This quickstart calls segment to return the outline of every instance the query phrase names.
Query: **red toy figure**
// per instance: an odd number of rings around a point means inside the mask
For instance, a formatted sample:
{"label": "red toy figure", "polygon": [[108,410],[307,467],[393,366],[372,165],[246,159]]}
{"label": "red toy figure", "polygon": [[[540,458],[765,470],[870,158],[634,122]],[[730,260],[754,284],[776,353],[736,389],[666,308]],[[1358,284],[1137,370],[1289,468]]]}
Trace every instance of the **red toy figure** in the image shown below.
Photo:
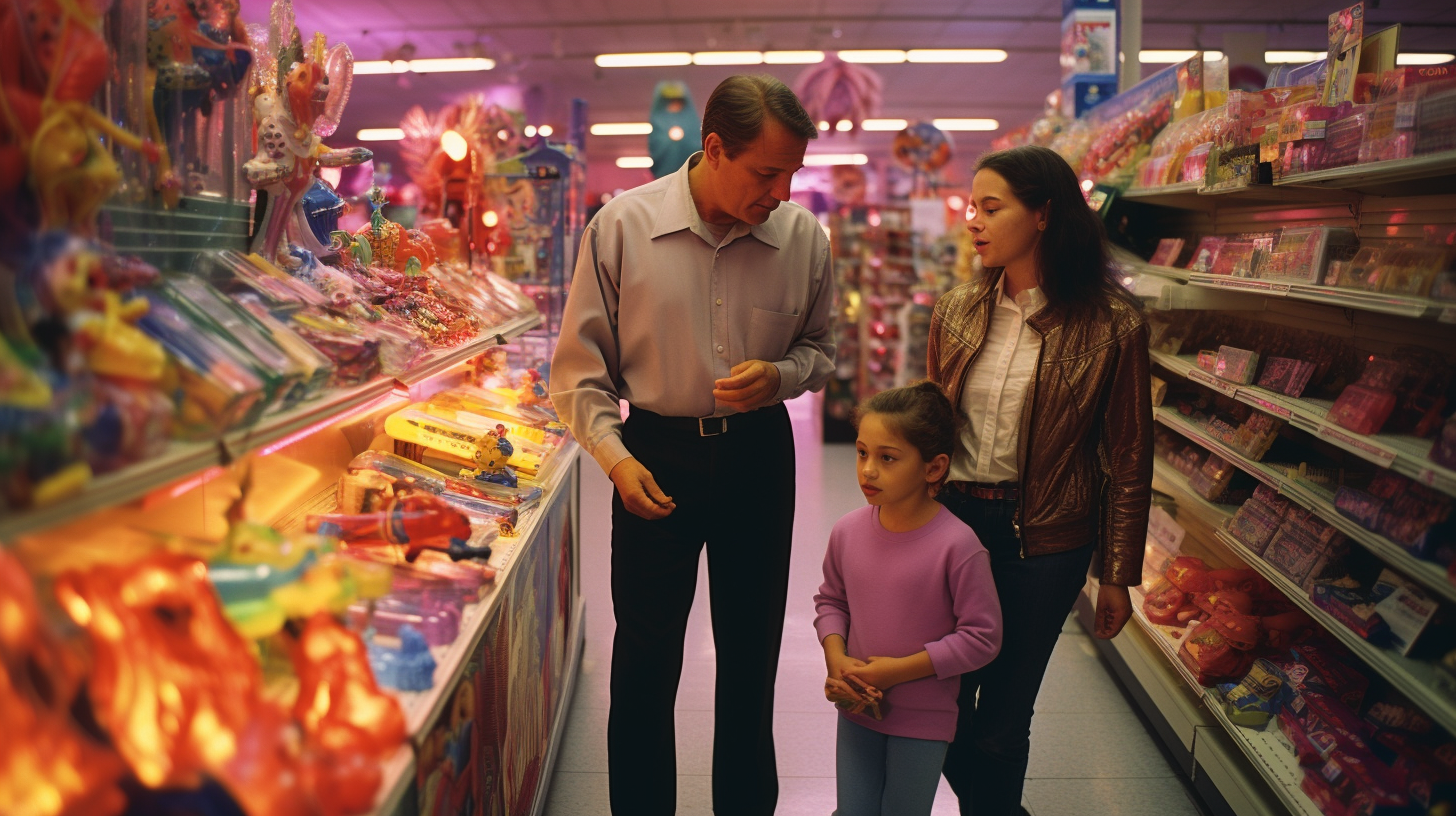
{"label": "red toy figure", "polygon": [[13,557],[0,550],[0,722],[4,722],[5,738],[0,744],[0,813],[42,816],[112,816],[122,811],[126,801],[116,783],[126,769],[117,754],[88,738],[71,720],[69,711],[80,685],[82,671],[79,662],[63,651],[42,628],[40,612],[29,576]]}
{"label": "red toy figure", "polygon": [[406,562],[414,562],[425,549],[444,551],[454,560],[489,556],[490,548],[469,548],[468,543],[473,534],[468,518],[440,497],[420,490],[406,489],[393,496],[384,510],[374,513],[309,515],[306,528],[311,532],[331,532],[347,544],[355,546],[395,545],[404,548]]}

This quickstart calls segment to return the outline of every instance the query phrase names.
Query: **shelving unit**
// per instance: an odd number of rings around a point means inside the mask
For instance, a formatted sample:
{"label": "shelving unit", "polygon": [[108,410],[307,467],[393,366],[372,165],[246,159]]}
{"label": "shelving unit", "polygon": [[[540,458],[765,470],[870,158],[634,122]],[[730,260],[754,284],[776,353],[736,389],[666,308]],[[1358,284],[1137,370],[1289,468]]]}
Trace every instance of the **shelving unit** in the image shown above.
{"label": "shelving unit", "polygon": [[190,442],[173,441],[162,455],[93,479],[81,492],[50,505],[9,514],[0,519],[0,543],[29,532],[44,529],[106,507],[128,502],[207,471],[329,424],[370,405],[399,389],[406,389],[452,368],[489,348],[519,336],[541,323],[539,314],[531,313],[482,333],[474,340],[457,348],[439,352],[397,378],[383,376],[355,388],[332,391],[280,413],[266,416],[256,425],[227,432],[215,440]]}
{"label": "shelving unit", "polygon": [[[1183,236],[1264,231],[1286,224],[1328,224],[1353,227],[1362,242],[1379,243],[1394,239],[1420,240],[1422,224],[1450,225],[1456,200],[1456,150],[1433,156],[1286,176],[1275,184],[1214,192],[1191,185],[1128,191],[1122,195],[1142,223],[1155,223],[1164,235]],[[1373,348],[1392,348],[1413,340],[1434,349],[1456,347],[1456,302],[1287,281],[1228,277],[1152,265],[1121,251],[1117,257],[1127,287],[1153,310],[1231,313],[1241,320],[1308,328]],[[1120,654],[1133,664],[1145,642],[1168,669],[1162,676],[1179,680],[1199,703],[1197,717],[1173,711],[1180,732],[1192,726],[1192,780],[1219,795],[1236,813],[1287,813],[1314,816],[1320,812],[1299,787],[1305,772],[1275,725],[1259,730],[1232,724],[1215,692],[1200,687],[1178,658],[1179,630],[1152,625],[1141,612],[1141,594],[1134,590],[1133,644],[1099,644],[1105,655]],[[1436,689],[1434,665],[1369,643],[1314,604],[1308,593],[1228,533],[1225,528],[1237,507],[1207,501],[1192,490],[1186,477],[1161,459],[1154,464],[1154,488],[1172,498],[1188,531],[1184,544],[1249,564],[1351,651],[1370,673],[1404,694],[1446,730],[1456,732],[1456,700]],[[1304,439],[1401,474],[1449,496],[1456,496],[1456,471],[1429,461],[1432,441],[1393,434],[1356,434],[1329,421],[1329,400],[1288,397],[1257,386],[1228,383],[1199,368],[1194,357],[1152,352],[1155,376],[1183,378],[1286,422],[1296,433],[1283,444]],[[1456,587],[1443,566],[1417,557],[1393,540],[1360,526],[1337,511],[1332,488],[1301,478],[1298,471],[1246,458],[1168,406],[1154,409],[1154,421],[1227,461],[1342,532],[1351,542],[1420,585],[1445,605],[1456,602]],[[1139,689],[1133,695],[1168,701],[1161,673],[1144,668],[1121,676]],[[1268,785],[1270,798],[1248,789],[1252,777]],[[1175,754],[1189,749],[1185,735],[1169,747]],[[1091,588],[1081,606],[1090,614]]]}
{"label": "shelving unit", "polygon": [[[580,451],[575,441],[568,441],[565,448],[560,450],[550,478],[542,485],[544,500],[524,514],[515,536],[497,539],[488,563],[497,570],[497,575],[486,596],[476,603],[469,605],[462,616],[459,636],[449,645],[431,649],[437,661],[434,686],[428,691],[395,693],[405,715],[412,745],[403,746],[395,760],[388,764],[373,813],[388,816],[398,811],[415,776],[414,755],[418,740],[431,729],[442,714],[452,693],[458,684],[468,658],[478,650],[489,623],[500,611],[502,594],[514,575],[512,568],[522,550],[533,545],[542,520],[558,503],[569,499]],[[574,662],[580,650],[582,635],[579,612],[571,618],[575,623],[567,645],[573,663],[567,666],[567,683],[575,682]],[[570,687],[563,689],[563,702],[569,700]]]}

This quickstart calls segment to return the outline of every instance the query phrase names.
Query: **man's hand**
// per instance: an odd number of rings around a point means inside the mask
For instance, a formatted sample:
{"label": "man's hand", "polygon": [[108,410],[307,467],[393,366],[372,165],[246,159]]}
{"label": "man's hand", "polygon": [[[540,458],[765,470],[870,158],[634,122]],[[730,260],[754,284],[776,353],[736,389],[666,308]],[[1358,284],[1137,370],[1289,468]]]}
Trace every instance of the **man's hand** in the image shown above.
{"label": "man's hand", "polygon": [[780,386],[780,372],[774,364],[758,360],[749,360],[732,367],[730,377],[716,380],[713,395],[717,401],[740,412],[750,411],[769,403],[777,394]]}
{"label": "man's hand", "polygon": [[1120,632],[1133,613],[1128,587],[1104,584],[1099,586],[1096,602],[1094,635],[1100,639],[1111,639]]}
{"label": "man's hand", "polygon": [[630,457],[617,463],[609,474],[627,510],[645,519],[654,520],[665,518],[675,509],[675,503],[658,486],[650,472],[636,458]]}

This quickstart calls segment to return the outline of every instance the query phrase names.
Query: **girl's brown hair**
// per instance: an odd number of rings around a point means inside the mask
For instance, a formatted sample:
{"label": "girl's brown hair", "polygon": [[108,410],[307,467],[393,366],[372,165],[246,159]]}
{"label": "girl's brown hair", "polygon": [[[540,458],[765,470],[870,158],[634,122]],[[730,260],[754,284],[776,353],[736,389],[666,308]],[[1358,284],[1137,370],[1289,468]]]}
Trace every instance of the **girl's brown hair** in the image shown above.
{"label": "girl's brown hair", "polygon": [[862,403],[856,411],[856,425],[867,414],[881,414],[901,436],[918,450],[924,461],[929,461],[941,454],[953,457],[959,419],[951,403],[939,385],[926,379],[906,386],[879,392]]}

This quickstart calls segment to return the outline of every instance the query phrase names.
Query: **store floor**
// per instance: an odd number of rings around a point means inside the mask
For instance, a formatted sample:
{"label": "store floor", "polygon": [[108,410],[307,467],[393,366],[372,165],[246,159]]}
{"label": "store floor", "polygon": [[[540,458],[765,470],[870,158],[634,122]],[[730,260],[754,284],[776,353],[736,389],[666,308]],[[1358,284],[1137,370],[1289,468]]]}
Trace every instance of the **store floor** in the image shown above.
{"label": "store floor", "polygon": [[[1170,766],[1076,622],[1068,620],[1038,702],[1024,805],[1034,816],[1196,816],[1198,812],[1176,770]],[[813,596],[820,584],[823,549],[833,522],[863,502],[855,482],[853,446],[820,444],[814,402],[805,398],[790,405],[796,431],[799,487],[788,609],[777,685],[775,725],[780,788],[778,816],[828,816],[835,807],[835,711],[822,697],[823,661],[813,629]],[[581,569],[587,608],[586,643],[576,689],[545,809],[546,816],[605,816],[609,813],[606,734],[613,621],[609,584],[610,482],[588,458],[583,467],[581,506]],[[687,639],[689,646],[677,699],[678,813],[684,816],[711,815],[711,741],[715,658],[709,618],[706,570],[703,566]],[[956,800],[942,778],[933,814],[957,814]]]}

